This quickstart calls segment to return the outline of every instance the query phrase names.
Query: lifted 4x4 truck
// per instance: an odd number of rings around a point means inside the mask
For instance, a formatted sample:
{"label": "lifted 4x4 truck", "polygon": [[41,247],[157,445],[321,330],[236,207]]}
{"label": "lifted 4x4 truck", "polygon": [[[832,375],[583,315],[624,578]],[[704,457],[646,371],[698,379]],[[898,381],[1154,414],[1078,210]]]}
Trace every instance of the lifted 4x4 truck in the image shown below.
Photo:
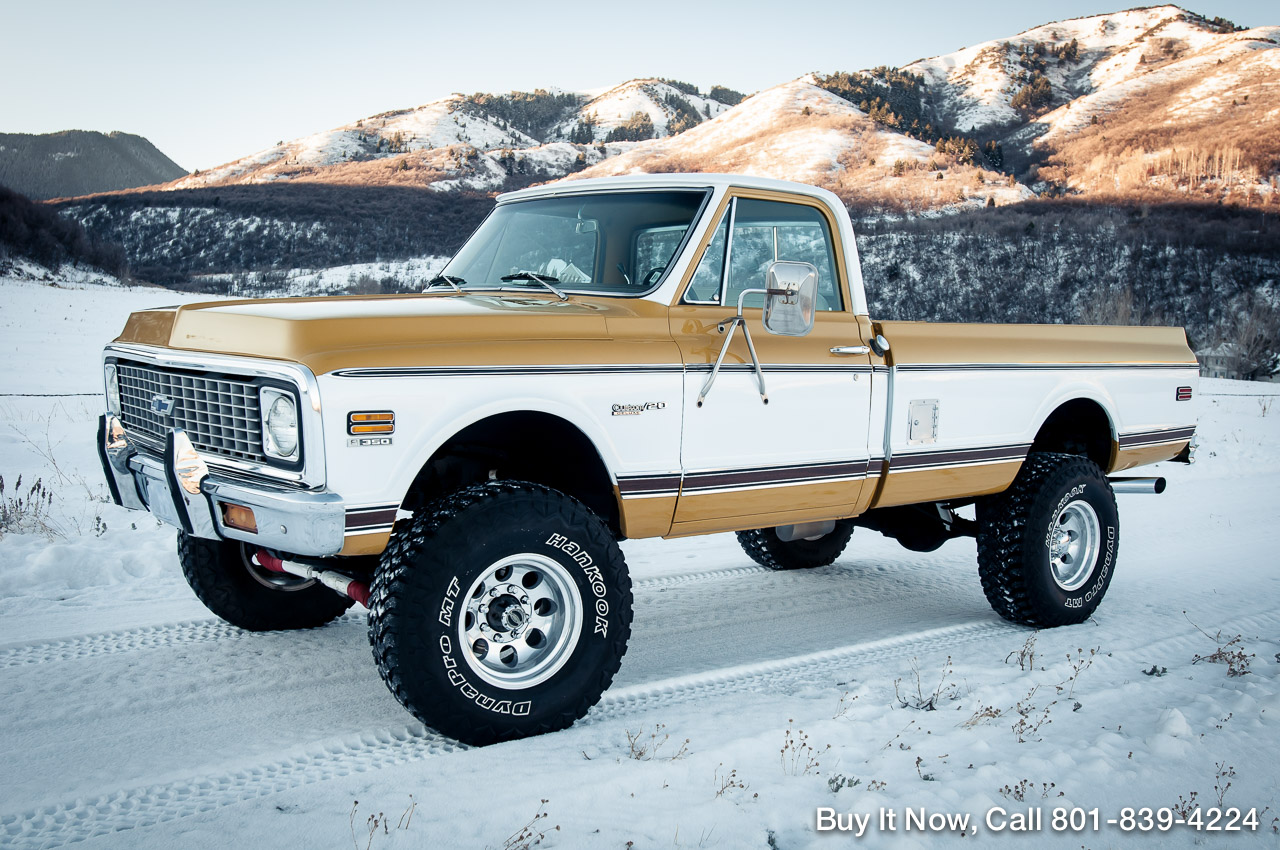
{"label": "lifted 4x4 truck", "polygon": [[[923,553],[956,536],[976,536],[980,583],[998,615],[1036,628],[1081,623],[1097,608],[1115,573],[1120,534],[1114,491],[1160,492],[1164,480],[1108,477],[1153,461],[1192,460],[1197,365],[1181,328],[876,323],[868,311],[850,219],[834,194],[803,185],[740,176],[686,174],[562,182],[506,195],[424,294],[228,301],[136,312],[104,355],[106,403],[97,441],[113,498],[177,526],[180,563],[195,593],[219,617],[248,630],[319,627],[359,600],[369,608],[369,635],[378,669],[394,696],[424,723],[465,742],[485,743],[561,729],[583,716],[612,681],[629,641],[633,593],[618,540],[735,532],[748,558],[787,571],[831,564],[862,525]],[[974,504],[976,521],[956,515]]]}

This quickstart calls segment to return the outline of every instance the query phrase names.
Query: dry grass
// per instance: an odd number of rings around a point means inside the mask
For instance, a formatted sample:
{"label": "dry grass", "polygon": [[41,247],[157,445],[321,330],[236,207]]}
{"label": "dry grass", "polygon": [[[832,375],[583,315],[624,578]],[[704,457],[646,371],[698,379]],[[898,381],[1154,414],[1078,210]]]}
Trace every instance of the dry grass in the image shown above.
{"label": "dry grass", "polygon": [[1111,112],[1099,115],[1098,122],[1064,138],[1049,138],[1044,143],[1050,153],[1036,176],[1103,199],[1167,201],[1174,199],[1209,200],[1249,207],[1280,207],[1277,178],[1280,167],[1280,134],[1263,129],[1276,126],[1275,111],[1280,108],[1280,90],[1274,85],[1274,70],[1250,63],[1253,56],[1231,58],[1213,69],[1239,78],[1206,101],[1195,89],[1204,82],[1199,75],[1149,88]]}

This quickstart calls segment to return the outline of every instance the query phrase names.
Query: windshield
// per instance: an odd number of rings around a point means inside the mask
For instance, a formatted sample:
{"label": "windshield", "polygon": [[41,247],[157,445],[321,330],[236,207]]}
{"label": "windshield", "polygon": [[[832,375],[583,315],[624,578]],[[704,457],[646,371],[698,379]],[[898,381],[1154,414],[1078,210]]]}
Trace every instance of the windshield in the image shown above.
{"label": "windshield", "polygon": [[533,287],[544,289],[547,282],[559,289],[639,296],[656,287],[677,254],[707,195],[706,191],[674,190],[582,194],[576,196],[533,199],[499,205],[441,273],[441,278],[463,288]]}

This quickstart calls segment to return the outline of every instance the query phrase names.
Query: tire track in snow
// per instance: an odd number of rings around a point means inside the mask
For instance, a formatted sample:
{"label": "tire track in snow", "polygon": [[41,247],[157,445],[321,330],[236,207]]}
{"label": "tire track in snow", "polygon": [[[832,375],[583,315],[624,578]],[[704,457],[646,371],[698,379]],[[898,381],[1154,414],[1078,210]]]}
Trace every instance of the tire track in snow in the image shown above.
{"label": "tire track in snow", "polygon": [[[230,772],[171,783],[123,790],[95,798],[77,800],[0,817],[0,847],[58,847],[95,837],[155,825],[314,783],[469,749],[416,723],[403,727],[366,733],[348,741],[310,746],[305,752]],[[923,651],[936,651],[1022,630],[1004,623],[981,622],[943,628],[777,660],[755,663],[618,689],[607,694],[580,724],[592,724],[637,711],[737,692],[781,689],[824,673],[842,671],[853,665],[875,662]]]}
{"label": "tire track in snow", "polygon": [[302,754],[263,763],[238,771],[167,784],[146,786],[48,807],[18,815],[0,816],[0,847],[51,848],[170,821],[304,785],[458,751],[467,748],[415,724],[400,728],[364,734],[349,742],[314,746]]}
{"label": "tire track in snow", "polygon": [[[83,659],[110,654],[209,642],[250,638],[259,633],[246,631],[220,620],[208,619],[90,634],[76,637],[13,646],[0,650],[0,669]],[[364,614],[346,613],[325,628],[363,622],[365,618]]]}
{"label": "tire track in snow", "polygon": [[[346,741],[312,745],[304,752],[226,773],[165,784],[133,788],[90,799],[82,799],[0,817],[0,847],[51,848],[170,821],[319,782],[470,749],[414,723],[403,727],[365,733]],[[1026,629],[1001,622],[987,621],[947,627],[781,659],[749,664],[622,688],[607,694],[580,724],[593,724],[635,712],[701,699],[766,689],[782,691],[825,674],[844,672],[852,666],[902,659],[916,653],[939,653],[994,638],[1027,634]],[[1262,630],[1280,627],[1280,611],[1242,617],[1220,625],[1233,630]],[[1185,643],[1187,648],[1204,642],[1197,634],[1178,634],[1160,640],[1139,649],[1170,651]],[[1134,654],[1138,648],[1119,651]]]}
{"label": "tire track in snow", "polygon": [[[119,653],[211,642],[252,638],[256,633],[245,631],[219,620],[207,619],[90,634],[68,638],[14,645],[0,650],[0,669],[77,660]],[[764,567],[746,566],[642,579],[633,584],[633,590],[659,590],[684,585],[732,579],[775,572]],[[365,612],[346,613],[325,628],[366,623]]]}

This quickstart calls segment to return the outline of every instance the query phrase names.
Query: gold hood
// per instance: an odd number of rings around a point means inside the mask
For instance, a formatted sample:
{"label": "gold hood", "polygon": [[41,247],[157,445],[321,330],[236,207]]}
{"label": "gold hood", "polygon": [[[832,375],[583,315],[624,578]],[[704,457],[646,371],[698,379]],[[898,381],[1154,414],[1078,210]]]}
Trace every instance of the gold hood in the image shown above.
{"label": "gold hood", "polygon": [[421,295],[326,297],[209,302],[132,313],[117,343],[143,344],[180,350],[259,357],[300,362],[319,375],[339,368],[506,363],[565,363],[599,355],[598,347],[612,339],[608,320],[650,314],[654,305],[627,299],[574,296],[568,301],[521,293],[458,294],[449,292]]}

